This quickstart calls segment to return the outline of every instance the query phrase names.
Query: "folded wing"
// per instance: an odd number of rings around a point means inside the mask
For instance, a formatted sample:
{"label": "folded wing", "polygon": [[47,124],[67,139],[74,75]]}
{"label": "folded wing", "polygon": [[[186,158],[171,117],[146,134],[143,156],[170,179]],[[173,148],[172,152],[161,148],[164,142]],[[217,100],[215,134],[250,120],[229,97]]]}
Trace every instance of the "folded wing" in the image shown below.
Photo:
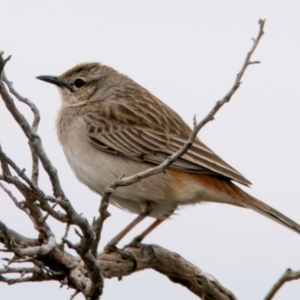
{"label": "folded wing", "polygon": [[[191,132],[190,128],[181,118],[181,117],[160,101],[150,94],[140,95],[137,102],[136,98],[131,101],[129,95],[126,99],[118,98],[116,102],[112,100],[106,101],[99,101],[95,107],[95,102],[92,106],[87,105],[85,114],[83,116],[87,129],[87,134],[91,144],[99,150],[121,155],[136,161],[157,165],[163,162],[166,158],[179,150],[187,140]],[[212,175],[225,177],[246,185],[252,184],[245,177],[226,163],[197,138],[191,148],[180,158],[173,163],[169,168],[174,168],[186,172]]]}

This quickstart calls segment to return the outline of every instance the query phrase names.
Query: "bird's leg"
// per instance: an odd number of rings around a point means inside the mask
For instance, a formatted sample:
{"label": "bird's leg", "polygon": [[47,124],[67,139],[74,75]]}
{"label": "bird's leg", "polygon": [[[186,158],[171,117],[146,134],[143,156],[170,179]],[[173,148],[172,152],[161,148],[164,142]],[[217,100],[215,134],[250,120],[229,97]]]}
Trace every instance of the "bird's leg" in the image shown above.
{"label": "bird's leg", "polygon": [[163,219],[157,219],[147,228],[139,235],[134,238],[129,245],[130,246],[139,246],[144,238],[150,233],[165,220],[171,215],[173,214],[177,207],[178,206],[176,206],[171,209],[170,209],[168,214],[164,214],[163,217]]}
{"label": "bird's leg", "polygon": [[177,207],[176,205],[172,210],[169,211],[169,213],[164,215],[163,218],[164,219],[157,219],[148,227],[139,235],[134,238],[128,246],[141,247],[142,245],[141,243],[144,238],[150,233],[165,220],[171,215],[172,215]]}
{"label": "bird's leg", "polygon": [[151,245],[146,245],[141,243],[142,240],[153,230],[165,220],[161,220],[157,219],[147,228],[139,235],[134,238],[130,243],[130,244],[125,246],[124,248],[128,247],[132,247],[139,248],[147,250],[150,255],[152,258],[153,260],[155,257],[155,253]]}
{"label": "bird's leg", "polygon": [[143,220],[150,214],[152,210],[152,206],[150,202],[147,201],[146,204],[146,209],[141,213],[130,223],[117,235],[109,242],[105,248],[105,250],[113,250],[121,239],[131,230],[138,224]]}
{"label": "bird's leg", "polygon": [[107,252],[115,252],[119,253],[122,257],[129,260],[133,262],[133,267],[132,271],[136,270],[137,264],[135,257],[129,252],[122,249],[118,249],[116,246],[119,241],[131,230],[144,219],[151,213],[152,209],[152,207],[151,202],[147,201],[145,210],[141,213],[130,223],[116,236],[108,243],[104,249]]}
{"label": "bird's leg", "polygon": [[130,244],[131,245],[133,245],[137,243],[141,243],[142,240],[153,230],[165,220],[161,220],[157,219],[147,228],[139,235],[134,238]]}
{"label": "bird's leg", "polygon": [[144,219],[148,216],[144,214],[146,213],[142,213],[139,215],[130,223],[118,234],[107,244],[106,248],[111,248],[115,247],[124,236],[138,224]]}

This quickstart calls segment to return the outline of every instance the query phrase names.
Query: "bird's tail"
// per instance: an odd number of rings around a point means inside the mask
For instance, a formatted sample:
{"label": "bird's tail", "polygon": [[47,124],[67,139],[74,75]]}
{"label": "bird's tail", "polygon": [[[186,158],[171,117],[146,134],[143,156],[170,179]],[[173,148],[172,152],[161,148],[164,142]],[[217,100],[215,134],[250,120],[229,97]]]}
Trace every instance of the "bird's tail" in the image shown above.
{"label": "bird's tail", "polygon": [[[231,187],[235,192],[237,194],[240,196],[238,200],[239,204],[241,204],[245,207],[253,210],[271,219],[292,230],[300,234],[300,225],[283,214],[261,201],[251,196],[234,184],[230,182]],[[242,203],[241,202],[242,199]]]}

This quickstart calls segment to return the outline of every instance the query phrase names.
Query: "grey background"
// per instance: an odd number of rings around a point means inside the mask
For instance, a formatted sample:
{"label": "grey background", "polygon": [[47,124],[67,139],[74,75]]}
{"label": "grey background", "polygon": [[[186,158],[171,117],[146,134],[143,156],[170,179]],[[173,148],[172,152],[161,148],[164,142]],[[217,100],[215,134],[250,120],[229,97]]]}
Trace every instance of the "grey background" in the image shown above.
{"label": "grey background", "polygon": [[[91,220],[98,208],[100,198],[78,182],[72,173],[57,142],[54,125],[60,97],[54,87],[35,80],[36,75],[58,75],[80,62],[97,61],[107,64],[126,74],[145,87],[175,110],[191,125],[194,113],[200,121],[218,100],[229,90],[252,42],[250,38],[257,35],[259,18],[267,18],[265,34],[253,58],[263,63],[251,66],[246,73],[242,85],[234,97],[200,133],[200,138],[219,155],[254,183],[252,188],[245,190],[300,223],[299,179],[300,159],[299,115],[300,103],[300,66],[299,1],[66,1],[1,1],[0,24],[0,49],[13,56],[6,68],[6,73],[18,91],[38,105],[42,118],[39,132],[48,155],[57,168],[66,193],[78,211]],[[300,237],[295,233],[249,210],[217,204],[184,207],[147,237],[145,242],[158,244],[176,252],[215,277],[225,286],[233,291],[239,299],[261,299],[286,268],[300,269]],[[192,294],[153,271],[144,271],[125,278],[119,282],[115,279],[106,280],[103,299],[197,299]],[[3,148],[21,166],[30,170],[28,148],[21,132],[0,101],[0,138]],[[58,283],[30,283],[13,286],[0,284],[1,299],[69,299],[72,292],[65,287],[60,289]],[[18,211],[4,193],[0,190],[0,219],[12,228],[32,237],[36,234],[30,221]],[[112,215],[105,224],[101,247],[135,216],[113,207],[108,207]],[[296,281],[285,285],[275,299],[300,299],[300,283]],[[153,220],[144,222],[122,242],[127,242]],[[64,227],[51,220],[58,241],[62,235]],[[46,175],[42,173],[41,186],[50,194],[51,189]],[[30,110],[19,104],[25,115],[31,118]],[[76,241],[73,232],[70,237]]]}

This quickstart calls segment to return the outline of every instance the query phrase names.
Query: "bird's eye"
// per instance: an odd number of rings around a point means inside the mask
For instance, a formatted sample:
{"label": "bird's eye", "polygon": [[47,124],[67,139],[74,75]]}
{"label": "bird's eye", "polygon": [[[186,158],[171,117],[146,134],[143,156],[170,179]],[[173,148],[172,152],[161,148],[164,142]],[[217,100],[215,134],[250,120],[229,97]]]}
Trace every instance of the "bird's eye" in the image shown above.
{"label": "bird's eye", "polygon": [[76,79],[74,83],[75,87],[79,88],[83,86],[85,83],[85,81],[79,78],[80,79]]}

